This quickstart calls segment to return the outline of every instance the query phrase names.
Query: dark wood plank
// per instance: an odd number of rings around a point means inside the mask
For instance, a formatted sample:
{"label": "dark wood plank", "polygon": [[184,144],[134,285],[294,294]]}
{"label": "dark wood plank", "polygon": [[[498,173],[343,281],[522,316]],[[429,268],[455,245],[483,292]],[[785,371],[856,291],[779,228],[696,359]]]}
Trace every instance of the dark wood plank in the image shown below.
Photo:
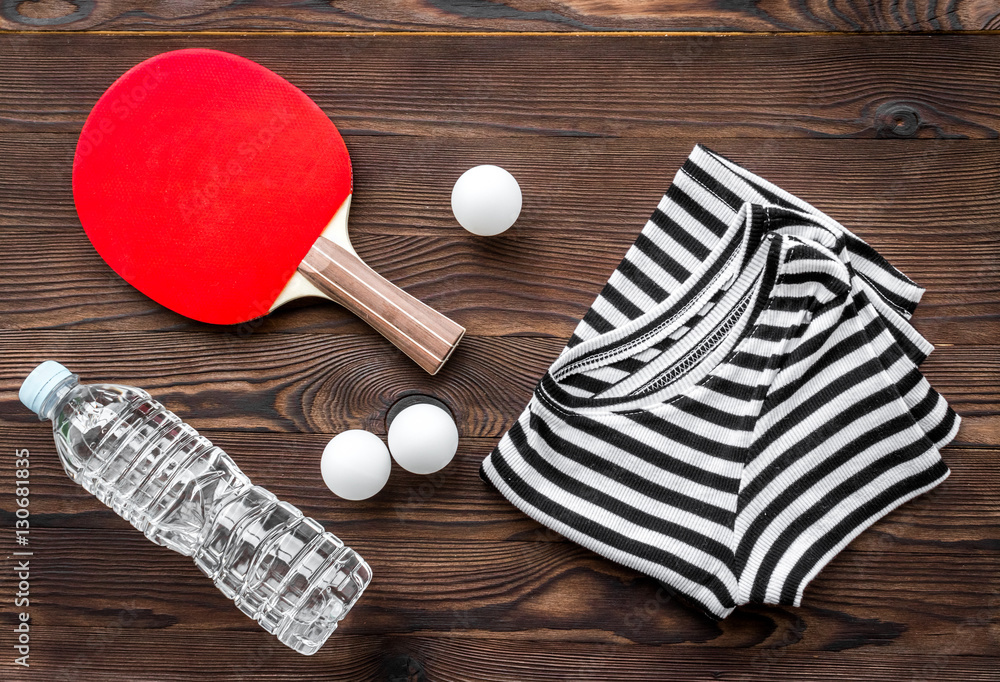
{"label": "dark wood plank", "polygon": [[[381,430],[385,412],[401,396],[416,392],[433,395],[451,405],[462,436],[499,437],[520,414],[534,387],[564,345],[561,339],[467,337],[438,376],[429,376],[379,336],[274,334],[240,337],[215,334],[66,331],[32,332],[4,331],[0,333],[0,419],[26,424],[36,420],[17,400],[17,390],[28,371],[45,359],[58,359],[88,382],[106,381],[143,387],[196,428],[284,432],[336,433],[349,427]],[[958,434],[958,443],[1000,445],[1000,414],[996,408],[1000,391],[1000,350],[995,346],[941,346],[921,367],[930,380],[968,422]]]}
{"label": "dark wood plank", "polygon": [[4,2],[0,8],[0,30],[166,30],[170,31],[229,30],[247,31],[278,30],[307,31],[591,31],[602,30],[627,31],[943,31],[997,29],[997,8],[994,3],[956,0],[946,6],[923,0],[889,2],[884,0],[836,1],[825,3],[798,3],[787,0],[759,3],[666,2],[612,3],[587,0],[488,2],[484,0],[425,0],[319,3],[278,3],[256,0],[241,2],[213,2],[208,0],[180,3],[127,0],[93,0],[78,3],[31,0],[27,2]]}
{"label": "dark wood plank", "polygon": [[[992,3],[690,3],[506,2],[168,3],[131,0],[0,2],[0,27],[41,31],[0,36],[0,471],[16,447],[32,449],[32,662],[26,679],[119,680],[227,679],[467,680],[641,679],[998,680],[995,624],[1000,616],[1000,347],[1000,252],[1000,59],[995,36],[532,36],[362,35],[359,31],[632,30],[945,30],[1000,27]],[[532,522],[477,479],[478,464],[521,410],[532,389],[636,234],[683,157],[700,140],[832,213],[929,289],[915,323],[939,348],[922,369],[964,417],[959,437],[943,454],[954,473],[942,485],[885,518],[851,544],[808,587],[802,609],[747,607],[722,622],[708,621],[668,597],[652,581],[597,557]],[[68,181],[75,136],[95,99],[123,70],[153,53],[192,45],[228,49],[259,60],[305,89],[344,130],[355,161],[358,193],[352,224],[358,248],[380,272],[470,327],[473,333],[439,377],[430,377],[334,305],[300,305],[242,328],[194,325],[149,302],[111,274],[88,245],[75,218]],[[292,654],[246,619],[185,558],[153,545],[63,475],[48,431],[16,402],[16,386],[35,362],[62,358],[88,380],[115,380],[146,387],[231,453],[252,478],[326,523],[373,563],[376,582],[332,642],[312,659]],[[385,492],[363,503],[338,502],[319,482],[318,455],[331,433],[354,427],[384,433],[383,415],[395,399],[410,392],[430,392],[453,406],[462,432],[461,452],[449,469],[432,478],[410,475],[396,467]],[[476,240],[458,230],[447,207],[451,183],[469,165],[493,162],[511,168],[525,189],[525,211],[516,229],[500,239]],[[48,28],[136,30],[348,30],[354,35],[42,35]],[[0,595],[14,593],[10,534],[2,534]],[[0,528],[13,528],[13,482],[0,476]],[[16,614],[6,609],[0,623],[12,628]]]}
{"label": "dark wood plank", "polygon": [[64,674],[72,677],[53,677],[83,682],[187,681],[264,679],[303,682],[331,680],[405,682],[553,682],[557,680],[586,680],[596,682],[634,682],[638,679],[683,682],[713,679],[764,682],[783,680],[827,682],[887,682],[918,679],[939,682],[996,682],[995,658],[959,655],[946,645],[921,653],[894,654],[879,646],[831,653],[797,650],[794,636],[783,642],[778,635],[772,648],[724,648],[689,645],[612,645],[588,642],[549,642],[533,640],[497,640],[452,632],[437,636],[372,636],[335,633],[332,641],[313,657],[302,657],[284,649],[265,633],[216,631],[207,638],[203,632],[173,628],[139,631],[126,626],[136,615],[120,609],[118,627],[51,627],[37,630],[32,672],[23,677]]}
{"label": "dark wood plank", "polygon": [[[544,334],[566,339],[628,247],[697,139],[655,140],[575,138],[482,140],[356,136],[349,138],[357,182],[350,227],[359,252],[376,270],[479,335]],[[914,320],[921,332],[937,343],[993,343],[1000,329],[1000,147],[993,141],[747,140],[711,140],[711,146],[811,202],[848,225],[928,290]],[[187,320],[160,307],[119,279],[99,258],[79,226],[71,195],[72,134],[11,133],[0,137],[0,154],[9,170],[0,183],[0,328],[126,329],[215,331],[235,335],[281,331],[354,334],[368,331],[352,315],[332,304],[296,305],[244,326],[216,327]],[[508,234],[477,240],[457,226],[450,210],[450,187],[464,169],[481,162],[499,163],[515,172],[526,196],[520,220]]]}
{"label": "dark wood plank", "polygon": [[[885,250],[909,239],[934,242],[935,246],[952,241],[993,245],[986,239],[1000,230],[1000,141],[964,140],[911,140],[907,141],[774,139],[685,136],[649,139],[576,137],[512,138],[470,138],[442,135],[416,137],[356,135],[346,137],[354,171],[355,197],[350,216],[351,236],[465,236],[450,211],[450,195],[454,182],[468,168],[488,161],[511,169],[522,187],[524,202],[520,219],[511,230],[491,239],[473,240],[482,246],[551,236],[595,239],[606,237],[627,248],[693,147],[700,142],[818,207]],[[10,132],[0,136],[0,152],[6,169],[0,185],[0,226],[79,229],[72,197],[72,163],[78,135]]]}
{"label": "dark wood plank", "polygon": [[[850,649],[872,644],[921,653],[947,640],[950,654],[990,655],[993,643],[985,624],[1000,615],[998,562],[1000,558],[1000,450],[949,447],[943,455],[954,473],[941,486],[896,510],[854,541],[808,586],[803,609],[752,606],[719,623],[710,622],[660,593],[653,581],[603,560],[527,519],[477,478],[477,467],[495,439],[465,439],[456,462],[438,476],[419,478],[396,469],[385,491],[365,503],[338,501],[318,483],[318,456],[327,436],[207,432],[256,481],[320,520],[371,561],[377,577],[357,612],[345,624],[344,633],[369,634],[461,631],[491,637],[654,643],[697,642],[717,647],[789,644],[815,651]],[[34,622],[42,629],[66,625],[115,627],[124,608],[131,612],[128,628],[254,629],[185,558],[155,546],[67,478],[60,469],[46,425],[0,427],[0,444],[6,451],[28,447],[31,459]],[[1,523],[12,524],[12,481],[0,481]],[[9,571],[0,576],[0,593],[11,587]],[[126,596],[122,584],[140,585]]]}
{"label": "dark wood plank", "polygon": [[[1000,205],[998,141],[964,140],[771,139],[730,137],[723,132],[701,139],[691,134],[647,139],[578,137],[472,139],[444,136],[421,138],[354,136],[347,140],[354,162],[359,206],[352,206],[352,222],[365,234],[453,236],[457,226],[449,208],[452,182],[468,167],[489,161],[512,169],[526,194],[521,218],[510,233],[524,239],[546,235],[595,238],[612,236],[626,247],[694,146],[702,143],[831,214],[885,250],[914,237],[935,242],[984,240],[1000,229],[997,212]],[[55,150],[57,136],[45,136],[49,163],[71,158],[72,147]],[[33,145],[21,136],[8,138],[24,153]],[[43,181],[54,184],[56,178],[46,173]]]}
{"label": "dark wood plank", "polygon": [[[456,460],[445,470],[431,477],[416,476],[396,467],[385,490],[369,501],[350,503],[337,499],[324,487],[319,476],[319,458],[329,435],[245,433],[205,430],[204,434],[228,452],[250,478],[332,528],[350,529],[351,537],[394,543],[409,535],[454,541],[471,540],[541,542],[562,542],[560,536],[544,530],[491,490],[478,477],[478,467],[497,441],[493,438],[464,437]],[[1000,523],[1000,450],[985,447],[947,447],[943,456],[952,470],[951,478],[917,503],[907,504],[881,522],[875,532],[903,545],[926,545],[945,554],[967,548],[989,549]],[[128,526],[111,511],[66,476],[59,462],[48,426],[5,426],[0,426],[0,444],[9,450],[26,448],[32,453],[32,527],[122,529]],[[12,526],[13,479],[0,482],[0,512]],[[867,552],[884,541],[866,534],[853,547]]]}
{"label": "dark wood plank", "polygon": [[[59,358],[89,381],[99,379],[141,386],[154,392],[159,400],[196,427],[271,431],[336,433],[347,428],[382,428],[385,412],[400,397],[417,392],[434,395],[451,405],[463,434],[499,436],[527,402],[536,383],[563,345],[556,340],[466,338],[439,375],[430,376],[378,336],[254,335],[244,338],[192,333],[142,334],[76,331],[72,332],[0,332],[4,353],[0,361],[3,391],[1,419],[29,423],[35,419],[16,399],[17,387],[39,356]],[[93,364],[103,355],[104,365]]]}
{"label": "dark wood plank", "polygon": [[142,59],[167,50],[189,47],[212,47],[239,53],[275,70],[303,89],[347,133],[480,136],[555,135],[626,137],[863,137],[997,138],[1000,122],[996,101],[1000,88],[1000,52],[992,35],[949,35],[926,39],[884,35],[772,36],[520,36],[364,35],[342,36],[276,35],[249,37],[234,35],[80,35],[69,41],[63,34],[22,33],[5,35],[0,43],[0,130],[78,131],[95,100],[119,75]]}
{"label": "dark wood plank", "polygon": [[[808,586],[801,607],[745,606],[723,621],[711,620],[660,591],[657,582],[605,560],[574,544],[430,538],[403,530],[394,538],[360,538],[358,528],[334,529],[372,565],[375,578],[341,632],[371,635],[465,631],[505,639],[535,639],[659,644],[688,642],[727,647],[765,644],[779,631],[778,639],[795,636],[797,649],[816,651],[843,650],[872,645],[887,646],[891,652],[922,652],[949,638],[961,622],[975,622],[981,625],[952,644],[954,654],[993,655],[996,647],[988,628],[980,626],[1000,616],[1000,578],[995,570],[999,551],[989,539],[963,546],[941,542],[905,542],[885,533],[869,532],[866,546],[844,550]],[[122,608],[136,612],[135,629],[197,628],[208,637],[217,630],[254,630],[257,626],[230,603],[187,558],[151,543],[133,529],[38,529],[32,531],[31,583],[32,613],[36,627],[93,626],[114,627]],[[0,587],[7,595],[16,592],[16,577],[5,571]],[[645,605],[659,601],[657,610],[647,615]]]}
{"label": "dark wood plank", "polygon": [[[299,507],[306,513],[335,528],[350,527],[358,537],[398,540],[401,534],[411,533],[445,539],[514,540],[532,542],[561,541],[555,534],[539,531],[539,526],[487,488],[477,475],[481,462],[496,444],[497,438],[463,437],[457,459],[445,470],[429,478],[411,474],[396,466],[384,491],[368,501],[348,503],[333,496],[324,486],[318,472],[320,456],[329,434],[274,434],[208,430],[202,432],[229,453],[252,480]],[[997,448],[959,446],[948,447],[943,456],[953,471],[947,482],[925,497],[926,503],[906,505],[883,522],[882,531],[905,543],[937,542],[943,539],[972,547],[997,532],[1000,513],[1000,452]],[[27,448],[32,454],[32,523],[40,527],[127,528],[117,516],[67,477],[58,460],[48,424],[14,425],[0,424],[0,444],[9,450]],[[0,513],[12,516],[13,479],[0,480]]]}

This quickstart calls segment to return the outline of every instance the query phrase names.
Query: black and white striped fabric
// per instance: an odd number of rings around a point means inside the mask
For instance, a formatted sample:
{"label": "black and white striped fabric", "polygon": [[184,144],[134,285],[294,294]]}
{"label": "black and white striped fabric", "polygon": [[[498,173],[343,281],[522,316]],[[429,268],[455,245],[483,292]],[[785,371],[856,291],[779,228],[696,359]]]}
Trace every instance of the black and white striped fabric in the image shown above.
{"label": "black and white striped fabric", "polygon": [[942,482],[949,473],[938,452],[956,433],[960,420],[917,369],[933,347],[908,323],[923,290],[884,260],[870,246],[820,211],[700,145],[693,151],[641,233],[536,390],[528,407],[482,465],[482,476],[529,516],[599,554],[653,576],[709,613],[721,618],[748,602],[798,605],[808,581],[852,538],[895,507]]}

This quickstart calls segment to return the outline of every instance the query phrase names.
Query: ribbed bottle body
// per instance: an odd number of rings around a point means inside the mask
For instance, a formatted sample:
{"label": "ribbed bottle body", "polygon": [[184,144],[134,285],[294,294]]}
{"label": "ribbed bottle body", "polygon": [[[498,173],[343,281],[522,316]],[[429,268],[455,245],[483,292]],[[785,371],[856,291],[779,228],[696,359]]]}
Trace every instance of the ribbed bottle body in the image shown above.
{"label": "ribbed bottle body", "polygon": [[74,384],[55,396],[50,410],[57,448],[67,474],[153,541],[195,559],[196,565],[245,613],[287,645],[306,655],[319,649],[371,580],[371,571],[363,559],[315,521],[259,486],[254,486],[227,454],[140,389],[122,386]]}

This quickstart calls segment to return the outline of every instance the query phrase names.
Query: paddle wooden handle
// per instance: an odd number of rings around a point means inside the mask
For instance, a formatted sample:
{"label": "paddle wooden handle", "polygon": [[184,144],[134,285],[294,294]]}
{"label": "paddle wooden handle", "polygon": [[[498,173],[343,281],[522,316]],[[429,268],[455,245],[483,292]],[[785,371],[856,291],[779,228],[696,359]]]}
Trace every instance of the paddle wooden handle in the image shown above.
{"label": "paddle wooden handle", "polygon": [[375,272],[353,253],[330,240],[320,237],[311,248],[297,270],[319,289],[364,320],[433,376],[441,368],[465,333],[464,328],[405,292]]}

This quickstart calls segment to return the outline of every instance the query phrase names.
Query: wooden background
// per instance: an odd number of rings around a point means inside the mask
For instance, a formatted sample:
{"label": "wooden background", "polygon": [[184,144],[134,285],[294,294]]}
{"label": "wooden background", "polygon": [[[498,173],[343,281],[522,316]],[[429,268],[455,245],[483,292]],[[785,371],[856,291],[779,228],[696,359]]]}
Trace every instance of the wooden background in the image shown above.
{"label": "wooden background", "polygon": [[[438,0],[303,2],[199,0],[0,0],[0,548],[0,680],[371,680],[414,681],[685,680],[1000,680],[1000,3],[995,0],[664,1]],[[852,543],[807,588],[801,609],[751,606],[713,623],[667,597],[653,582],[546,532],[478,481],[477,466],[512,422],[696,142],[704,143],[831,213],[928,289],[915,324],[937,346],[924,371],[965,420],[956,440],[943,454],[954,473],[943,485],[890,515]],[[469,335],[440,375],[431,379],[357,320],[331,304],[296,305],[249,326],[226,328],[193,323],[157,306],[117,278],[91,248],[75,216],[70,186],[72,153],[82,123],[99,94],[125,69],[161,51],[197,46],[229,50],[257,60],[303,88],[342,129],[355,164],[356,191],[351,224],[356,248],[379,272],[468,327]],[[155,546],[64,476],[47,426],[35,421],[15,398],[21,379],[38,361],[58,358],[88,381],[115,381],[144,387],[228,451],[253,479],[320,520],[370,561],[376,580],[324,649],[309,659],[284,648],[235,609],[186,558]],[[386,491],[363,503],[338,502],[321,484],[318,456],[331,435],[350,427],[384,432],[384,413],[397,398],[413,392],[432,393],[455,410],[462,438],[456,462],[435,477],[418,477],[395,467]],[[462,171],[478,163],[502,164],[521,181],[525,204],[518,224],[502,237],[475,239],[455,225],[449,209],[450,188]],[[13,667],[14,450],[31,450],[31,669]]]}

